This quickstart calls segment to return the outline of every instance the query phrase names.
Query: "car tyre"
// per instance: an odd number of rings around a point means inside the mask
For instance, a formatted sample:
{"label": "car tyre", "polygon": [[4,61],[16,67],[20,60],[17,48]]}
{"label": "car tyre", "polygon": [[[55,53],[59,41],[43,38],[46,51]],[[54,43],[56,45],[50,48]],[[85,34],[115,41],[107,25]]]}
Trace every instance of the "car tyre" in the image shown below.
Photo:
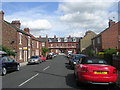
{"label": "car tyre", "polygon": [[4,66],[2,69],[2,74],[3,76],[7,74],[7,70]]}
{"label": "car tyre", "polygon": [[16,71],[19,71],[20,69],[20,65],[17,65]]}

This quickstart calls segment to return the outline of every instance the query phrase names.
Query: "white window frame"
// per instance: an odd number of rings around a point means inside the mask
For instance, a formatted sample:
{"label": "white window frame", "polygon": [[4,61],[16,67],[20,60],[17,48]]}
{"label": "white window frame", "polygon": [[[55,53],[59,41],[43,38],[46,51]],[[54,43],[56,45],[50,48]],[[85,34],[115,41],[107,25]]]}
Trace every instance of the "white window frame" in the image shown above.
{"label": "white window frame", "polygon": [[43,41],[42,43],[42,47],[45,47],[45,43]]}
{"label": "white window frame", "polygon": [[97,38],[97,43],[100,44],[100,37]]}
{"label": "white window frame", "polygon": [[19,33],[19,44],[22,44],[22,33]]}
{"label": "white window frame", "polygon": [[19,58],[21,61],[22,57],[22,48],[19,48]]}
{"label": "white window frame", "polygon": [[30,47],[28,50],[28,58],[30,58],[30,53],[31,55],[30,51]]}
{"label": "white window frame", "polygon": [[39,42],[37,40],[37,48],[39,48]]}
{"label": "white window frame", "polygon": [[120,35],[118,35],[118,41],[120,41]]}
{"label": "white window frame", "polygon": [[28,36],[28,46],[30,46],[30,36]]}

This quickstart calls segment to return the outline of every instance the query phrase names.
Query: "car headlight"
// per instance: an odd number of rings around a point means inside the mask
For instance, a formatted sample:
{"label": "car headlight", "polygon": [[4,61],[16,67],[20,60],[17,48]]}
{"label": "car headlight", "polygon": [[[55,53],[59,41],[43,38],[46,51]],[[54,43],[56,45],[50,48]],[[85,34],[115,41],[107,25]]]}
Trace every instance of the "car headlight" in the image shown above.
{"label": "car headlight", "polygon": [[76,64],[76,62],[72,62],[75,64]]}

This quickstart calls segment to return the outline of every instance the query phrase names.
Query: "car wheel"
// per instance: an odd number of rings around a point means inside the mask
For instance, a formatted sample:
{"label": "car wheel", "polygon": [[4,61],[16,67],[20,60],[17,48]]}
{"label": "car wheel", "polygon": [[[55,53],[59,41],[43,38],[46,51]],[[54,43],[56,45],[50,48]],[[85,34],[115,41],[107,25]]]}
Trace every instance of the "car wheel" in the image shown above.
{"label": "car wheel", "polygon": [[20,65],[17,65],[16,71],[19,71],[20,69]]}
{"label": "car wheel", "polygon": [[7,74],[7,70],[4,66],[2,69],[2,74],[3,76]]}

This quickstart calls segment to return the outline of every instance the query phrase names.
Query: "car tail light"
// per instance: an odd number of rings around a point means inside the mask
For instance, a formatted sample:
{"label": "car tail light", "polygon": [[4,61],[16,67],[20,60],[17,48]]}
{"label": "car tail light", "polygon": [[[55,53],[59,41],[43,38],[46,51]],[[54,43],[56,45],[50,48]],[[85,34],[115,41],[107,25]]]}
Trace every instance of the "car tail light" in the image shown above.
{"label": "car tail light", "polygon": [[82,72],[88,72],[88,68],[86,67],[82,67]]}
{"label": "car tail light", "polygon": [[117,69],[115,69],[114,68],[113,73],[117,73]]}

